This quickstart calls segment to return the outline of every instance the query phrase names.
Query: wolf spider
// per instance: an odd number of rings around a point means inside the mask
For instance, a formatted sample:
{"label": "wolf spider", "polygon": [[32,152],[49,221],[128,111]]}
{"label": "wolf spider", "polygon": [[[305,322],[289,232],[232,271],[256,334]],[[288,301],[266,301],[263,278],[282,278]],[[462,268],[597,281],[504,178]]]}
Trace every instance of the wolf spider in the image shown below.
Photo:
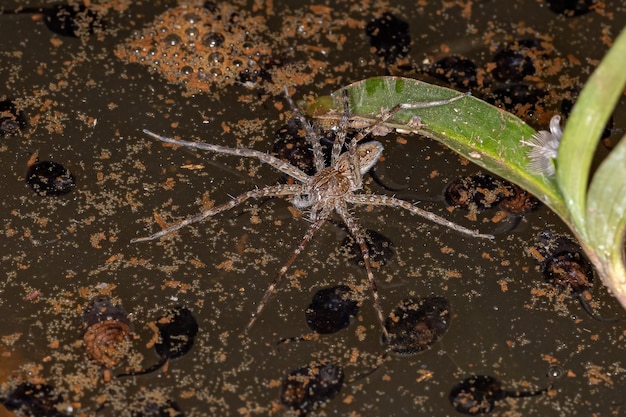
{"label": "wolf spider", "polygon": [[250,329],[264,308],[279,282],[294,261],[333,212],[338,214],[359,245],[373,297],[374,304],[383,333],[386,335],[385,321],[371,265],[369,250],[365,240],[364,231],[350,211],[347,204],[370,206],[384,206],[400,208],[469,236],[492,239],[493,237],[461,226],[407,202],[390,196],[356,192],[363,188],[363,177],[377,162],[383,151],[383,145],[376,141],[358,143],[401,110],[447,105],[466,96],[461,95],[445,100],[399,104],[387,111],[383,110],[375,122],[359,132],[347,145],[347,151],[342,153],[350,121],[347,93],[344,89],[344,109],[338,126],[331,153],[330,166],[326,165],[320,141],[321,136],[317,127],[310,123],[294,103],[285,86],[285,94],[298,119],[304,127],[307,139],[312,149],[316,174],[309,175],[293,165],[273,156],[257,150],[242,148],[231,148],[207,143],[178,140],[161,136],[144,128],[144,133],[162,142],[223,154],[254,158],[275,168],[293,179],[293,184],[280,184],[252,190],[235,197],[229,202],[210,208],[149,236],[131,240],[137,242],[158,239],[182,228],[233,208],[251,198],[258,199],[268,197],[290,197],[295,208],[308,214],[311,223],[308,230],[290,257],[281,268],[265,292],[246,329]]}

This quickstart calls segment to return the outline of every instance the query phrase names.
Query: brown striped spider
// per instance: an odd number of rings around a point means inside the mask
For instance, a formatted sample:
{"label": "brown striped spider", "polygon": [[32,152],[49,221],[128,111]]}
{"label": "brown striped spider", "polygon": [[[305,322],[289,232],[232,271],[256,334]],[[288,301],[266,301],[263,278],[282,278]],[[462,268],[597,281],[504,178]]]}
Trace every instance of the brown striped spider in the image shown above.
{"label": "brown striped spider", "polygon": [[350,114],[347,95],[344,89],[344,107],[332,148],[330,165],[326,166],[320,141],[321,135],[317,127],[309,122],[293,102],[285,88],[286,97],[305,129],[307,140],[313,151],[315,174],[308,175],[298,168],[278,158],[257,150],[242,148],[231,148],[205,143],[172,139],[144,130],[145,134],[163,142],[222,154],[253,158],[270,165],[293,179],[294,184],[280,184],[252,190],[235,197],[230,201],[203,211],[150,236],[131,240],[137,242],[158,239],[182,228],[238,206],[247,200],[269,197],[290,197],[295,208],[308,214],[311,225],[291,256],[281,268],[265,292],[246,329],[250,328],[264,308],[279,282],[286,272],[323,224],[336,212],[352,234],[360,248],[373,297],[374,304],[383,333],[387,333],[384,324],[385,320],[381,306],[376,282],[372,270],[369,251],[363,229],[351,212],[348,205],[385,206],[404,209],[414,214],[472,237],[489,238],[493,237],[461,226],[407,202],[390,196],[359,192],[363,187],[363,177],[377,162],[383,151],[382,143],[375,141],[359,144],[366,137],[400,110],[446,105],[463,98],[463,94],[449,99],[436,101],[398,104],[388,111],[384,110],[375,122],[358,133],[347,145],[347,151],[342,153],[350,121]]}

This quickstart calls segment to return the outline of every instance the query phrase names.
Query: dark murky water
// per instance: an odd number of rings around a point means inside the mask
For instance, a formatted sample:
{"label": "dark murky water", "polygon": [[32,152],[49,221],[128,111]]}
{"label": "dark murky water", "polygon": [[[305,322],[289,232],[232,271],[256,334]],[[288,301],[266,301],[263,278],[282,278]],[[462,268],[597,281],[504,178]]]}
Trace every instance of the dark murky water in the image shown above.
{"label": "dark murky water", "polygon": [[[404,2],[397,4],[349,2],[341,9],[319,5],[206,3],[210,15],[191,16],[172,2],[132,4],[92,1],[106,24],[103,29],[84,23],[78,38],[53,34],[41,19],[29,14],[1,14],[0,98],[14,101],[29,125],[0,137],[2,238],[0,298],[0,398],[10,397],[27,410],[35,402],[22,383],[51,385],[38,391],[64,415],[156,415],[161,410],[179,410],[186,415],[290,415],[280,402],[281,384],[290,373],[314,363],[331,363],[343,369],[342,391],[309,415],[458,415],[447,398],[452,386],[471,375],[492,375],[509,390],[532,391],[554,385],[549,394],[531,398],[504,398],[498,405],[496,415],[588,416],[621,415],[624,411],[626,314],[597,281],[593,290],[593,308],[604,317],[620,317],[617,323],[596,322],[570,297],[547,284],[528,250],[541,232],[566,233],[558,218],[543,207],[519,219],[500,218],[497,208],[470,214],[460,209],[447,210],[442,191],[452,180],[479,172],[439,145],[416,136],[389,135],[381,139],[386,151],[376,170],[387,190],[367,176],[366,189],[393,194],[461,224],[497,235],[494,241],[473,239],[393,209],[355,210],[361,224],[391,240],[396,255],[374,270],[386,316],[404,299],[440,296],[450,303],[450,322],[446,333],[428,349],[409,356],[386,356],[364,269],[339,247],[348,233],[329,221],[296,261],[249,333],[244,328],[271,280],[307,230],[308,222],[292,213],[288,201],[277,199],[249,203],[190,227],[161,242],[128,243],[161,229],[157,222],[172,223],[248,190],[282,181],[282,175],[253,161],[163,146],[140,133],[145,128],[168,136],[271,151],[277,130],[292,116],[281,93],[283,84],[293,85],[294,99],[325,95],[350,82],[388,73],[439,82],[508,106],[536,128],[544,128],[566,98],[571,98],[626,21],[626,11],[620,1],[596,2],[595,10],[572,18],[553,13],[546,1]],[[101,367],[89,360],[83,345],[83,315],[94,295],[108,296],[126,311],[134,329],[129,356],[106,376]],[[303,341],[277,342],[311,333],[304,313],[318,289],[345,284],[358,296],[360,310],[347,329]],[[167,361],[163,369],[146,375],[116,378],[119,374],[146,369],[161,359],[154,351],[162,318],[180,305],[190,311],[200,327],[190,352]],[[74,175],[76,186],[64,195],[39,195],[26,184],[27,171],[37,160],[59,162]],[[401,34],[371,46],[365,26],[386,12],[407,22],[412,42],[408,48]],[[464,78],[474,67],[466,63],[438,73],[431,64],[453,54],[473,60],[477,76]],[[614,116],[613,141],[624,133],[626,107],[623,98]],[[233,44],[226,57],[203,53],[211,48],[226,48]],[[193,50],[185,36],[201,38]],[[211,77],[197,75],[204,64]]]}

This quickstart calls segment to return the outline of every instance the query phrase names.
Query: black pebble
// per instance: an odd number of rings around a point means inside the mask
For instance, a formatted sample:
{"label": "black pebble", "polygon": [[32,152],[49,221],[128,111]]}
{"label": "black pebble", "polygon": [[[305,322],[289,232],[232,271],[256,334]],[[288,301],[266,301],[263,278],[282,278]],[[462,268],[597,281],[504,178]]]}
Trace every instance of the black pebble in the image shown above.
{"label": "black pebble", "polygon": [[167,323],[162,323],[156,322],[159,329],[160,339],[155,345],[155,349],[158,355],[169,359],[178,358],[188,353],[192,347],[199,328],[197,322],[189,309],[182,307],[177,307],[169,314]]}
{"label": "black pebble", "polygon": [[532,391],[511,391],[503,390],[501,382],[494,377],[481,375],[474,375],[465,379],[453,387],[450,392],[449,397],[450,402],[457,412],[468,415],[473,415],[490,413],[495,407],[497,401],[507,398],[518,398],[536,396],[546,393],[549,389],[543,389]]}
{"label": "black pebble", "polygon": [[394,62],[399,58],[407,56],[410,50],[411,37],[410,36],[408,23],[396,17],[390,13],[386,12],[380,17],[369,22],[366,27],[366,33],[370,38],[370,45],[375,48],[377,55],[384,58],[386,63],[390,64]]}
{"label": "black pebble", "polygon": [[359,308],[358,302],[353,299],[353,295],[349,287],[345,285],[339,285],[334,287],[321,289],[314,296],[305,313],[307,325],[314,331],[321,334],[327,334],[334,333],[348,327],[352,319],[357,315]]}
{"label": "black pebble", "polygon": [[76,7],[65,4],[55,4],[48,8],[43,9],[44,21],[49,30],[59,35],[69,37],[79,37],[82,32],[93,34],[95,30],[104,28],[104,23],[101,18],[92,10],[88,9],[83,5]]}
{"label": "black pebble", "polygon": [[17,110],[14,102],[9,99],[0,101],[0,137],[15,134],[27,126],[26,118],[23,112]]}
{"label": "black pebble", "polygon": [[57,196],[69,193],[76,186],[74,176],[62,165],[56,162],[50,161],[40,161],[30,166],[26,174],[26,182],[34,191],[43,196]]}
{"label": "black pebble", "polygon": [[28,382],[23,382],[16,387],[13,391],[6,395],[0,393],[0,403],[9,410],[17,412],[20,415],[43,417],[60,417],[67,415],[57,410],[57,405],[63,401],[61,395],[57,394],[52,386],[45,384],[35,384]]}
{"label": "black pebble", "polygon": [[595,4],[596,0],[546,0],[551,11],[555,13],[564,15],[568,17],[579,16],[591,12],[591,7]]}
{"label": "black pebble", "polygon": [[388,352],[400,355],[410,355],[423,351],[431,346],[447,332],[450,322],[450,304],[444,297],[432,296],[420,300],[410,299],[404,299],[385,321],[385,327],[388,333],[388,339],[382,338]]}
{"label": "black pebble", "polygon": [[299,416],[304,416],[316,408],[320,404],[333,398],[339,393],[342,387],[344,379],[344,374],[342,369],[338,366],[328,362],[315,363],[292,371],[283,381],[281,388],[280,400],[285,405],[297,411]]}
{"label": "black pebble", "polygon": [[[369,229],[365,231],[365,241],[369,252],[370,262],[377,266],[385,266],[395,255],[395,248],[393,242],[387,237],[376,231]],[[351,263],[364,267],[364,261],[360,247],[352,235],[348,235],[341,243],[341,247],[348,255]]]}
{"label": "black pebble", "polygon": [[429,70],[429,74],[456,87],[470,88],[478,86],[477,76],[478,72],[477,65],[469,59],[457,56],[448,56],[439,60],[432,65]]}

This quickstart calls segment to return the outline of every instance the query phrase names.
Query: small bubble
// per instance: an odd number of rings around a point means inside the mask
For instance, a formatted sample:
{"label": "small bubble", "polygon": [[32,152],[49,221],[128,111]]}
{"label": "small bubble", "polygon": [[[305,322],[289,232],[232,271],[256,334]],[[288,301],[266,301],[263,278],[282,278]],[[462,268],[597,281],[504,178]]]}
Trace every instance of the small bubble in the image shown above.
{"label": "small bubble", "polygon": [[193,68],[190,66],[184,66],[181,68],[181,72],[186,75],[192,74],[193,72]]}
{"label": "small bubble", "polygon": [[174,34],[170,34],[166,36],[164,40],[166,44],[171,45],[169,46],[174,46],[181,42],[181,38],[178,35]]}
{"label": "small bubble", "polygon": [[547,377],[552,379],[556,379],[561,378],[564,374],[565,372],[563,368],[559,366],[552,366],[547,369],[546,374]]}
{"label": "small bubble", "polygon": [[225,39],[224,36],[219,33],[215,32],[210,32],[202,39],[202,43],[204,46],[213,47],[218,47],[222,45],[223,45]]}
{"label": "small bubble", "polygon": [[184,20],[188,22],[188,23],[192,23],[192,24],[197,22],[200,20],[200,16],[198,14],[194,13],[188,13],[183,16]]}
{"label": "small bubble", "polygon": [[209,55],[209,61],[210,61],[217,63],[223,63],[224,61],[224,55],[219,52],[214,52]]}

